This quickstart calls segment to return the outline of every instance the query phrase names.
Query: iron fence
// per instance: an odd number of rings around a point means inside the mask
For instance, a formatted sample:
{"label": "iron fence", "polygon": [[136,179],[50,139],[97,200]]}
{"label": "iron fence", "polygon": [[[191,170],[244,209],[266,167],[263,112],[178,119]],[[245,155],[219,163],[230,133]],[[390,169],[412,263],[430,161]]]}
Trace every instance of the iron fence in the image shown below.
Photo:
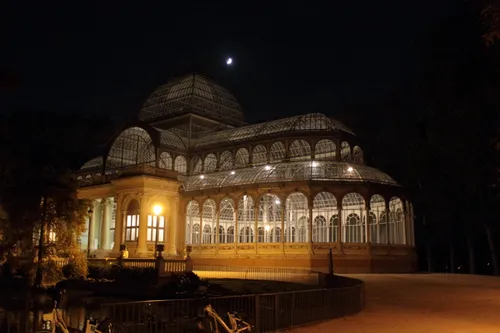
{"label": "iron fence", "polygon": [[202,313],[203,306],[209,301],[222,318],[226,319],[226,313],[232,311],[240,312],[246,320],[254,325],[256,332],[272,332],[293,327],[345,316],[361,311],[364,305],[364,285],[361,283],[351,287],[336,289],[323,289],[255,295],[220,297],[204,299],[167,300],[103,304],[101,315],[113,318],[124,325],[126,333],[190,332],[195,330],[197,315]]}

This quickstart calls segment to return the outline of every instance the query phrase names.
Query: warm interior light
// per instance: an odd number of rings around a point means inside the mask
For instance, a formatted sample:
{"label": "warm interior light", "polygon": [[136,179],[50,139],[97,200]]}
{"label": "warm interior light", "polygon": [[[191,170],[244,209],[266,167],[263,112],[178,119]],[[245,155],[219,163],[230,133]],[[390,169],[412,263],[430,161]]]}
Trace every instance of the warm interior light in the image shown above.
{"label": "warm interior light", "polygon": [[269,231],[270,230],[270,226],[268,225],[265,226],[265,231]]}
{"label": "warm interior light", "polygon": [[265,166],[265,170],[270,170],[271,168],[271,166],[267,165]]}
{"label": "warm interior light", "polygon": [[162,206],[160,205],[155,205],[153,208],[153,213],[158,216],[159,215],[161,214],[162,210]]}
{"label": "warm interior light", "polygon": [[279,205],[280,204],[280,200],[278,199],[276,199],[275,203]]}
{"label": "warm interior light", "polygon": [[233,175],[235,174],[235,171],[231,171],[230,174]]}
{"label": "warm interior light", "polygon": [[349,166],[347,169],[348,172],[352,172],[353,171],[353,167]]}
{"label": "warm interior light", "polygon": [[199,177],[200,179],[204,179],[206,177],[204,175],[200,175]]}
{"label": "warm interior light", "polygon": [[317,167],[318,165],[319,164],[315,161],[312,161],[312,167]]}

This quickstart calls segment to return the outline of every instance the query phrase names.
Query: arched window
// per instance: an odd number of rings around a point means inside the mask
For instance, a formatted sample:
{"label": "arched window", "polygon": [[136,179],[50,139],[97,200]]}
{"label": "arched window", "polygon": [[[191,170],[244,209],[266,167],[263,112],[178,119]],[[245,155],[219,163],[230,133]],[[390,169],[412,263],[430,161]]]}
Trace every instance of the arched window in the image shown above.
{"label": "arched window", "polygon": [[227,243],[233,243],[235,242],[234,231],[234,227],[232,226],[227,229]]}
{"label": "arched window", "polygon": [[139,233],[139,220],[140,208],[139,204],[137,200],[132,200],[129,204],[127,210],[126,218],[125,241],[137,241]]}
{"label": "arched window", "polygon": [[290,144],[289,151],[289,156],[291,161],[310,160],[311,158],[311,148],[308,142],[304,140],[295,140]]}
{"label": "arched window", "polygon": [[[226,243],[226,237],[225,230],[223,226],[219,226],[219,233],[218,237],[219,237],[218,243]],[[214,230],[214,238],[217,234],[216,231],[216,227]]]}
{"label": "arched window", "polygon": [[202,167],[203,167],[201,159],[199,156],[194,156],[191,161],[191,173],[194,174],[198,174],[202,172]]}
{"label": "arched window", "polygon": [[282,161],[285,157],[285,147],[283,143],[278,141],[273,143],[270,148],[270,162],[273,163],[277,163]]}
{"label": "arched window", "polygon": [[254,203],[252,197],[247,195],[243,195],[239,201],[238,208],[238,224],[240,227],[239,243],[250,243],[254,242],[253,235],[253,229],[255,224],[254,209]]}
{"label": "arched window", "polygon": [[363,164],[364,162],[363,153],[360,147],[358,146],[354,146],[353,151],[353,161],[356,163]]}
{"label": "arched window", "polygon": [[216,239],[215,235],[211,232],[216,230],[216,205],[214,200],[209,199],[204,202],[202,211],[203,213],[202,219],[203,229],[203,243],[207,244],[210,243],[215,243]]}
{"label": "arched window", "polygon": [[331,216],[329,226],[329,242],[337,242],[338,240],[338,235],[339,219],[338,214],[333,214],[335,215]]}
{"label": "arched window", "polygon": [[299,218],[298,223],[298,242],[307,242],[307,226],[308,222],[306,217],[304,216],[303,216]]}
{"label": "arched window", "polygon": [[214,238],[216,237],[212,237],[212,230],[210,226],[211,225],[204,225],[203,230],[203,243],[208,244],[208,243],[212,243],[215,239]]}
{"label": "arched window", "polygon": [[220,155],[220,159],[219,170],[229,170],[233,168],[233,157],[230,151],[225,151]]}
{"label": "arched window", "polygon": [[141,165],[146,165],[144,164],[155,166],[156,162],[155,148],[152,139],[147,131],[139,127],[132,127],[123,131],[114,141],[109,151],[106,162],[106,171],[110,171],[126,167]]}
{"label": "arched window", "polygon": [[285,242],[296,242],[296,228],[293,226],[286,228],[285,231]]}
{"label": "arched window", "polygon": [[[296,192],[289,195],[286,200],[285,205],[285,231],[289,233],[295,230],[295,228],[299,228],[300,233],[300,228],[298,222],[300,217],[309,215],[308,200],[304,193]],[[293,238],[291,234],[285,234],[285,239],[288,241]],[[295,242],[296,237],[293,237]],[[306,240],[307,238],[307,231],[306,233]]]}
{"label": "arched window", "polygon": [[341,160],[344,161],[351,161],[351,149],[349,143],[348,143],[345,141],[344,140],[341,144]]}
{"label": "arched window", "polygon": [[252,164],[255,166],[262,165],[267,163],[267,149],[262,145],[258,145],[253,148],[252,155]]}
{"label": "arched window", "polygon": [[261,228],[265,231],[264,235],[267,237],[261,237],[261,233],[259,230],[259,236],[258,241],[261,242],[271,242],[276,241],[275,238],[269,237],[271,235],[270,231],[276,228],[281,226],[281,201],[276,195],[272,194],[264,194],[261,198],[259,202],[259,214],[258,221],[259,229]]}
{"label": "arched window", "polygon": [[271,230],[271,241],[274,242],[280,242],[281,240],[281,228],[279,227],[275,227],[275,228]]}
{"label": "arched window", "polygon": [[380,194],[376,194],[371,197],[370,202],[370,217],[369,221],[370,235],[370,241],[373,243],[386,244],[385,223],[383,226],[382,223],[384,223],[382,214],[385,214],[386,204],[385,200]]}
{"label": "arched window", "polygon": [[237,168],[241,168],[246,167],[249,163],[249,154],[247,149],[245,148],[241,148],[237,150],[235,157],[235,167]]}
{"label": "arched window", "polygon": [[177,156],[175,159],[174,166],[174,170],[182,174],[185,174],[187,171],[187,165],[186,158],[183,156]]}
{"label": "arched window", "polygon": [[215,155],[216,154],[207,154],[204,161],[204,172],[212,172],[216,170],[217,164],[217,159]]}
{"label": "arched window", "polygon": [[199,205],[197,201],[192,200],[188,204],[186,208],[186,244],[200,244],[200,214]]}
{"label": "arched window", "polygon": [[240,243],[253,243],[254,239],[253,232],[251,228],[247,227],[243,227],[240,231]]}
{"label": "arched window", "polygon": [[[231,198],[225,198],[220,202],[219,215],[219,225],[225,229],[229,232],[229,228],[232,228],[234,234],[235,217],[234,202]],[[219,237],[219,242],[221,243],[227,240]]]}
{"label": "arched window", "polygon": [[366,210],[365,203],[363,198],[360,194],[356,193],[349,193],[344,196],[342,203],[342,207],[343,217],[345,217],[342,235],[343,235],[343,242],[357,243],[361,243],[365,241],[365,232],[363,224],[361,218]]}
{"label": "arched window", "polygon": [[312,233],[313,238],[313,242],[326,242],[327,240],[327,233],[326,218],[320,215],[321,216],[316,216],[313,222],[313,235]]}
{"label": "arched window", "polygon": [[327,139],[322,139],[317,142],[315,146],[315,160],[335,160],[336,152],[336,147],[335,143],[331,140]]}
{"label": "arched window", "polygon": [[173,170],[172,169],[172,167],[173,161],[171,156],[170,153],[166,152],[162,152],[160,155],[159,162],[159,167],[163,169]]}
{"label": "arched window", "polygon": [[327,225],[327,217],[339,214],[338,213],[337,206],[337,201],[333,194],[329,192],[320,192],[314,197],[313,204],[313,216],[321,217],[323,225],[321,228],[316,230],[322,234],[318,234],[316,242],[329,242],[336,241],[336,234],[337,230],[335,225],[333,227],[331,217]]}
{"label": "arched window", "polygon": [[392,197],[389,202],[389,206],[390,212],[389,216],[388,225],[389,230],[388,231],[389,237],[388,242],[391,244],[405,244],[404,229],[404,219],[402,218],[403,214],[403,204],[401,199],[397,197]]}

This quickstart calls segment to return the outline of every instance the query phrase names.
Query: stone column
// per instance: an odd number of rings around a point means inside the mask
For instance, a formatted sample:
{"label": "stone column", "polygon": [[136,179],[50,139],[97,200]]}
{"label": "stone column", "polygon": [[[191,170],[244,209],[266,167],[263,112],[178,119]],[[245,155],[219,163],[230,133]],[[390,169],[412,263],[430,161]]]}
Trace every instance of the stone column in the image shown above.
{"label": "stone column", "polygon": [[238,221],[239,215],[239,203],[237,202],[235,202],[234,219],[234,240],[233,242],[234,244],[239,243],[239,238],[238,240],[239,234],[238,225],[239,225]]}
{"label": "stone column", "polygon": [[107,251],[110,247],[110,234],[111,218],[113,205],[111,201],[107,198],[103,198],[101,204],[102,202],[102,214],[101,233],[101,237],[100,248]]}
{"label": "stone column", "polygon": [[168,254],[173,256],[177,255],[177,246],[176,242],[178,231],[179,226],[180,228],[179,217],[179,205],[180,201],[178,196],[171,198],[170,203],[171,210],[170,217],[168,221],[166,221],[167,225],[165,226],[168,231],[167,237],[165,237],[165,240],[168,240],[166,248]]}
{"label": "stone column", "polygon": [[92,208],[93,212],[90,218],[89,225],[89,233],[88,238],[89,236],[90,249],[88,250],[94,250],[96,249],[95,244],[96,224],[96,215],[99,208],[99,204],[97,200],[93,200],[93,204]]}
{"label": "stone column", "polygon": [[281,224],[281,230],[280,235],[281,239],[281,243],[284,243],[285,241],[285,207],[286,201],[284,205],[283,203],[280,208]]}
{"label": "stone column", "polygon": [[147,255],[148,250],[147,247],[147,228],[148,216],[151,210],[148,206],[148,196],[144,194],[140,196],[140,203],[139,226],[139,233],[137,245],[136,254],[141,256]]}

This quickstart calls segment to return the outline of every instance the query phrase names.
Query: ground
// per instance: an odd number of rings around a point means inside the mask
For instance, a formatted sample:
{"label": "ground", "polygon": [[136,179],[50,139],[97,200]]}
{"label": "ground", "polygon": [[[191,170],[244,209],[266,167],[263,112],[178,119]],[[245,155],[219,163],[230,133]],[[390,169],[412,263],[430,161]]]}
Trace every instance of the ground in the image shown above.
{"label": "ground", "polygon": [[500,332],[500,278],[488,276],[455,275],[435,274],[419,274],[397,275],[390,274],[378,275],[348,275],[366,281],[366,309],[357,315],[293,329],[290,331],[298,333],[340,332],[373,333],[401,333],[481,333]]}

